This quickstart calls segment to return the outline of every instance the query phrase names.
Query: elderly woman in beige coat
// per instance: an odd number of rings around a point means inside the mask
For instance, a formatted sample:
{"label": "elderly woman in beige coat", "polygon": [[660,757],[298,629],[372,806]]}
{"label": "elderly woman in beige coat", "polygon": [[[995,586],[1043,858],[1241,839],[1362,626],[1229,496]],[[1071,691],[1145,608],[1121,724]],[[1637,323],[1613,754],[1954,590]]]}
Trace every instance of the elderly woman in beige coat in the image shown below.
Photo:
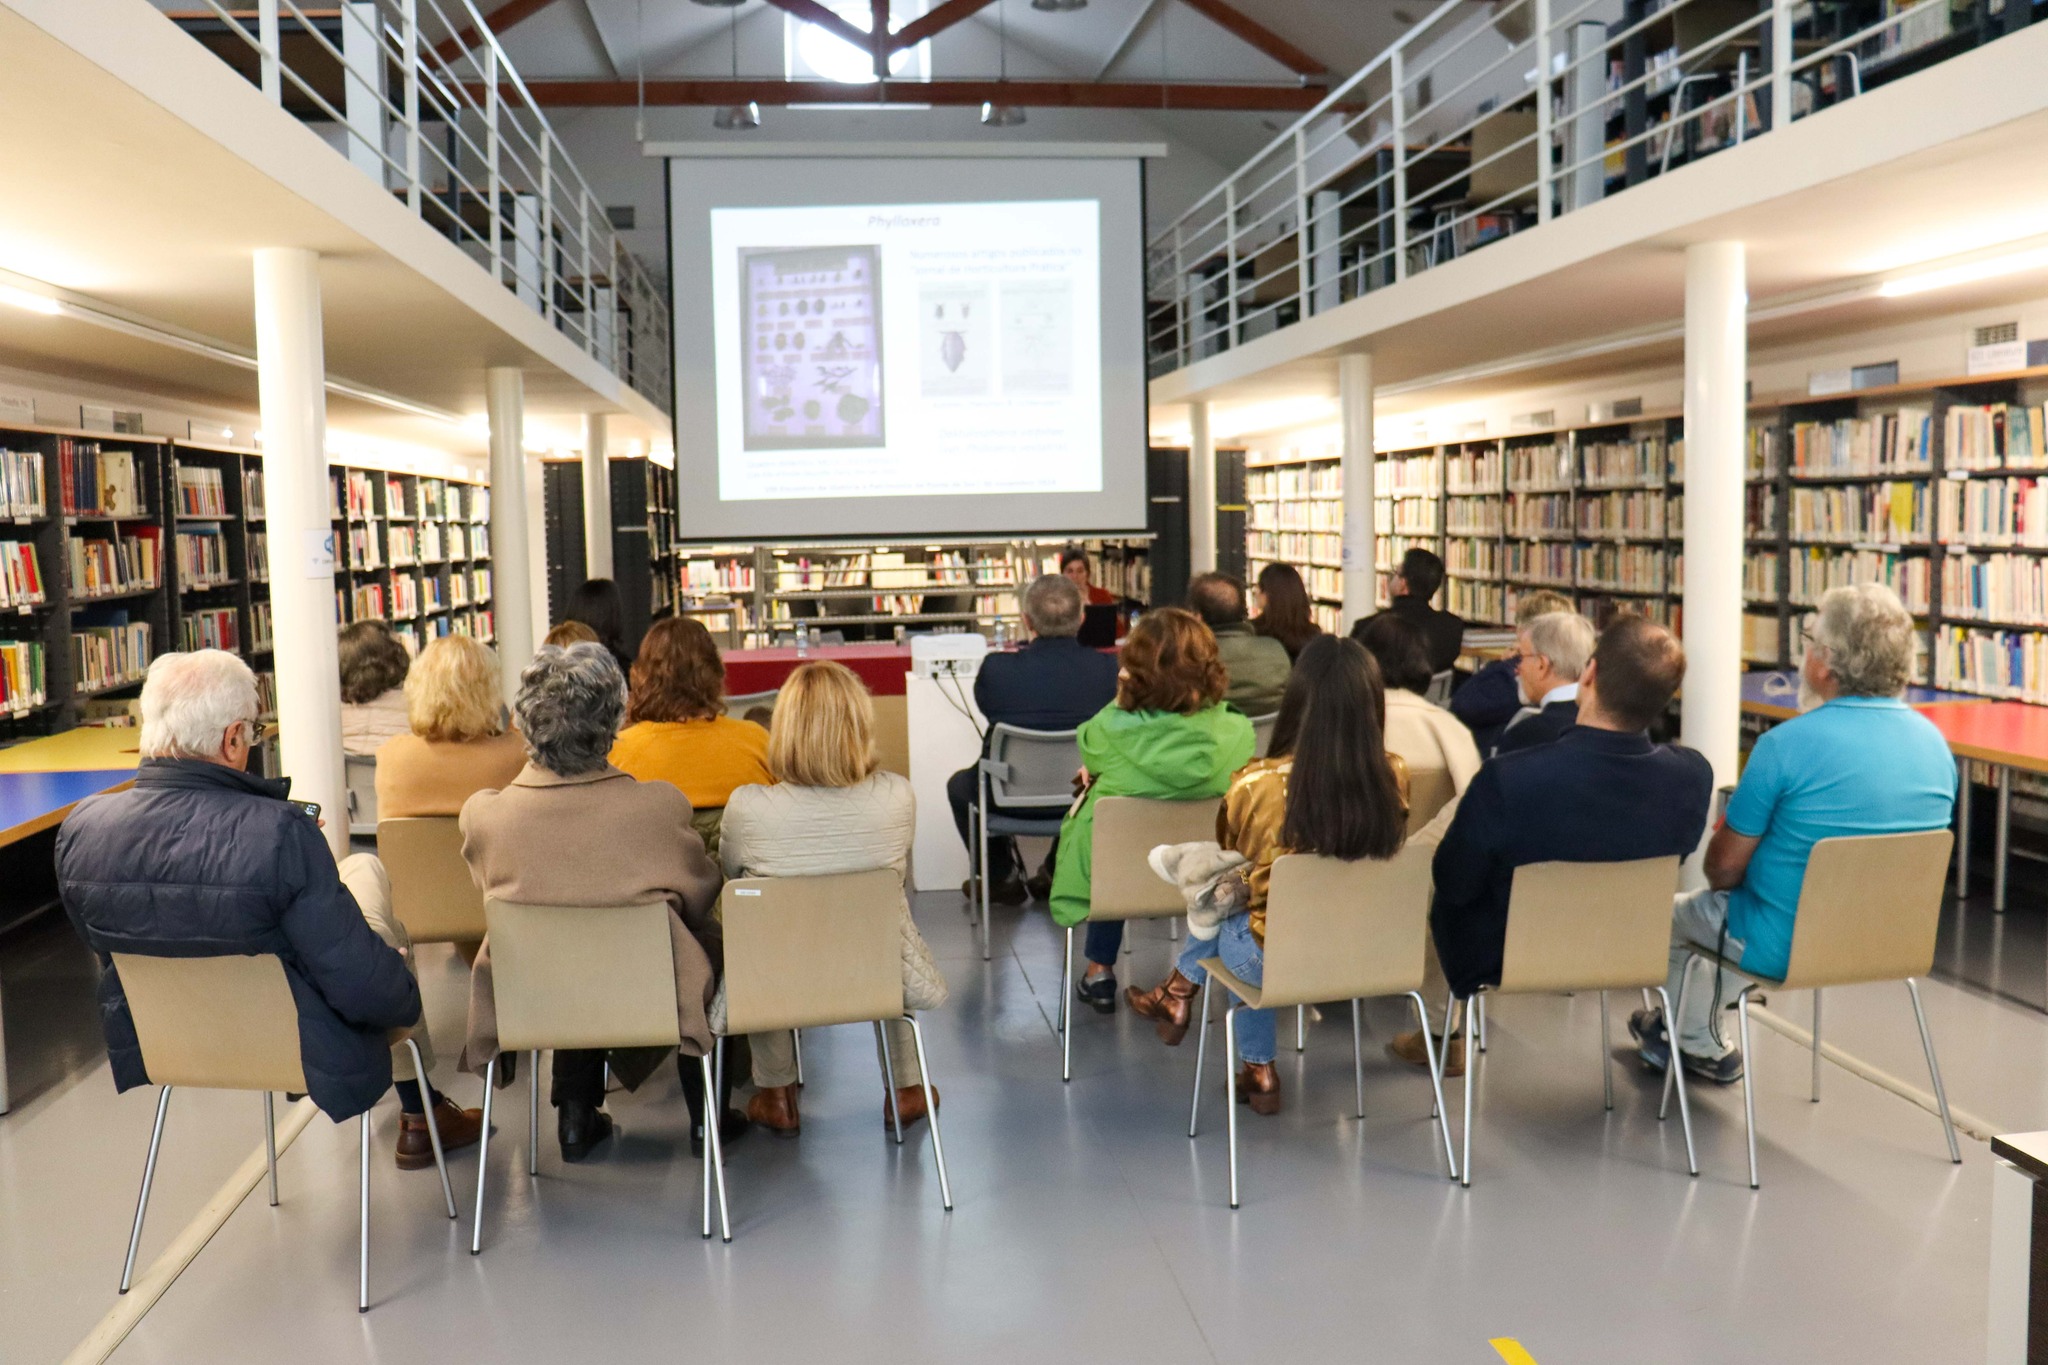
{"label": "elderly woman in beige coat", "polygon": [[[461,808],[463,851],[474,879],[487,897],[526,904],[612,906],[666,900],[675,914],[671,923],[679,1023],[684,1052],[694,1058],[708,1053],[712,1041],[707,1015],[722,957],[721,934],[713,913],[722,878],[693,829],[689,801],[670,783],[639,783],[607,761],[625,707],[626,683],[611,655],[599,644],[575,644],[566,649],[545,645],[522,673],[513,711],[530,760],[506,788],[476,792]],[[603,1110],[605,1064],[630,1089],[648,1077],[665,1054],[661,1050],[561,1050],[554,1053],[552,1100],[558,1111],[558,1136],[565,1161],[579,1161],[612,1133],[611,1119]],[[488,939],[473,973],[466,1069],[481,1071],[498,1052]],[[695,1148],[702,1141],[702,1085],[694,1067],[682,1067],[685,1096],[691,1103]]]}

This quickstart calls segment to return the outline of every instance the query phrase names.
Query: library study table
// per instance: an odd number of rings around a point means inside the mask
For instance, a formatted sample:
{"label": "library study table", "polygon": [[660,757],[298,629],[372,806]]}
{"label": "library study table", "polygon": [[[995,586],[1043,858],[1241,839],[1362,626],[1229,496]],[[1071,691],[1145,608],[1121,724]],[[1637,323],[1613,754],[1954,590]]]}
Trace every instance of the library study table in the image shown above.
{"label": "library study table", "polygon": [[[2048,707],[2013,701],[1989,701],[1969,706],[1915,706],[1940,730],[1961,766],[1973,760],[1993,768],[1996,790],[1993,910],[2001,912],[2006,908],[2007,874],[2011,850],[2009,836],[2012,773],[2016,770],[2048,775]],[[1966,780],[1959,784],[1956,883],[1958,897],[1967,894],[1970,817],[1969,785]]]}

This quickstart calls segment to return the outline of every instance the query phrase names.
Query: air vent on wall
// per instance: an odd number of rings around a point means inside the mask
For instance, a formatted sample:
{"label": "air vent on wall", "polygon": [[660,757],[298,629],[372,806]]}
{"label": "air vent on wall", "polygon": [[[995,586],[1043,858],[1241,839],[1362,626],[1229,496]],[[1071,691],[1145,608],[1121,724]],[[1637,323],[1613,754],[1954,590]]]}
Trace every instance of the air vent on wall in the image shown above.
{"label": "air vent on wall", "polygon": [[1613,414],[1616,419],[1640,417],[1643,411],[1643,400],[1639,397],[1615,400],[1613,407]]}
{"label": "air vent on wall", "polygon": [[1551,409],[1517,415],[1513,420],[1513,425],[1526,430],[1549,428],[1557,425],[1555,409]]}
{"label": "air vent on wall", "polygon": [[2018,322],[2008,322],[2000,324],[1975,328],[1973,345],[1979,347],[2013,343],[2019,339]]}

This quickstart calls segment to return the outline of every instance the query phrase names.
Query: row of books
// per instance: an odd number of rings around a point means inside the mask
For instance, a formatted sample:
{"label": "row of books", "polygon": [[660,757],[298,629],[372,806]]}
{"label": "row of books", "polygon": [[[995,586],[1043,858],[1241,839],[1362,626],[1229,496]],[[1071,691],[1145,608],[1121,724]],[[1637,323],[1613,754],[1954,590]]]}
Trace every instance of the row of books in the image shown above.
{"label": "row of books", "polygon": [[74,598],[112,595],[154,589],[161,581],[161,531],[155,526],[139,526],[108,539],[73,536],[66,538],[70,590]]}
{"label": "row of books", "polygon": [[179,463],[174,466],[176,506],[177,513],[183,517],[224,518],[229,516],[223,472],[216,468]]}
{"label": "row of books", "polygon": [[1570,586],[1573,580],[1573,547],[1568,543],[1526,542],[1511,541],[1506,544],[1506,576],[1512,579],[1547,585]]}
{"label": "row of books", "polygon": [[[1381,533],[1398,533],[1423,536],[1433,535],[1436,530],[1436,503],[1415,499],[1399,499],[1375,503],[1376,530]],[[1316,529],[1341,530],[1341,503],[1336,503],[1310,504],[1313,509],[1327,514],[1321,519],[1327,524]]]}
{"label": "row of books", "polygon": [[2028,478],[1984,478],[1962,482],[1942,480],[1938,502],[1938,525],[1944,542],[1978,545],[2019,545],[2048,547],[2048,481]]}
{"label": "row of books", "polygon": [[1780,661],[1779,638],[1779,624],[1777,616],[1745,613],[1742,618],[1743,653],[1746,659],[1774,664]]}
{"label": "row of books", "polygon": [[1936,631],[1932,648],[1935,685],[1997,697],[2048,704],[2048,635],[2032,631],[1946,626]]}
{"label": "row of books", "polygon": [[74,689],[79,692],[97,691],[140,681],[147,669],[151,656],[150,625],[145,622],[128,622],[122,613],[111,623],[76,627],[71,635]]}
{"label": "row of books", "polygon": [[684,561],[680,571],[684,591],[697,595],[727,593],[750,594],[755,591],[757,575],[753,564],[747,560],[733,558],[723,559],[697,558]]}
{"label": "row of books", "polygon": [[1497,447],[1488,446],[1480,448],[1462,447],[1448,454],[1446,460],[1446,491],[1454,495],[1474,495],[1497,494],[1502,490],[1503,456]]}
{"label": "row of books", "polygon": [[66,516],[96,516],[147,517],[149,510],[138,475],[136,454],[128,450],[103,450],[98,442],[64,437],[57,440],[61,506]]}
{"label": "row of books", "polygon": [[204,649],[217,649],[240,653],[239,613],[235,608],[221,608],[185,613],[181,619],[182,650],[190,651]]}
{"label": "row of books", "polygon": [[245,543],[246,575],[251,583],[267,583],[270,577],[267,553],[267,533],[262,531],[251,531],[246,534]]}
{"label": "row of books", "polygon": [[1663,537],[1666,533],[1666,498],[1662,492],[1613,492],[1603,494],[1579,496],[1575,505],[1577,529],[1583,535],[1625,535]]}
{"label": "row of books", "polygon": [[1944,563],[1942,575],[1942,613],[1951,618],[2048,627],[2048,559],[2027,555],[1993,554],[1955,557]]}
{"label": "row of books", "polygon": [[[419,542],[416,530],[413,526],[392,525],[388,529],[388,560],[392,567],[408,567],[416,565],[419,560]],[[357,533],[352,529],[351,538]]]}
{"label": "row of books", "polygon": [[1813,606],[1824,592],[1835,587],[1868,582],[1881,582],[1891,586],[1913,613],[1926,614],[1930,603],[1931,567],[1926,555],[1906,555],[1868,549],[1844,551],[1810,547],[1803,550],[1795,549],[1787,564],[1786,598],[1795,605]]}
{"label": "row of books", "polygon": [[381,583],[370,583],[337,590],[337,610],[342,619],[353,622],[371,618],[388,619],[386,608],[387,597],[384,587]]}
{"label": "row of books", "polygon": [[1946,412],[1943,453],[1945,469],[2048,468],[2048,407],[1998,403],[1971,407],[1955,406]]}
{"label": "row of books", "polygon": [[0,540],[0,609],[42,604],[46,601],[44,585],[33,542]]}
{"label": "row of books", "polygon": [[1924,472],[1932,470],[1932,411],[1925,408],[1903,408],[1895,412],[1840,419],[1830,422],[1798,422],[1790,430],[1791,468],[1794,477],[1814,477]]}
{"label": "row of books", "polygon": [[1791,489],[1790,532],[1793,539],[1843,543],[1926,543],[1930,534],[1932,500],[1927,482],[1887,481],[1869,484]]}
{"label": "row of books", "polygon": [[1445,531],[1450,536],[1480,536],[1497,537],[1503,529],[1503,515],[1502,498],[1450,498],[1445,502]]}
{"label": "row of books", "polygon": [[274,644],[274,637],[272,605],[266,598],[251,602],[250,631],[250,650],[254,653],[270,652]]}
{"label": "row of books", "polygon": [[[1390,571],[1397,567],[1410,549],[1425,549],[1436,553],[1438,546],[1434,537],[1419,538],[1400,535],[1380,535],[1375,538],[1375,569]],[[1328,551],[1326,555],[1318,557],[1328,564],[1342,566],[1341,537],[1317,537],[1331,543],[1320,547]]]}
{"label": "row of books", "polygon": [[420,596],[417,579],[408,574],[397,574],[392,576],[390,599],[392,620],[414,619],[420,615]]}
{"label": "row of books", "polygon": [[46,648],[40,641],[0,640],[0,711],[19,714],[48,703]]}
{"label": "row of books", "polygon": [[1780,558],[1776,551],[1752,551],[1744,557],[1744,600],[1748,603],[1775,603],[1779,590]]}
{"label": "row of books", "polygon": [[45,456],[39,451],[17,451],[0,449],[0,517],[42,517],[48,514]]}
{"label": "row of books", "polygon": [[351,525],[346,532],[346,565],[352,569],[375,569],[384,567],[382,540],[375,527],[364,525]]}
{"label": "row of books", "polygon": [[[1341,534],[1253,531],[1248,534],[1248,555],[1263,559],[1285,561],[1299,566],[1310,562],[1334,565],[1341,564],[1342,554]],[[1384,546],[1398,537],[1383,535],[1376,537],[1376,546]],[[1423,548],[1435,549],[1433,537]]]}
{"label": "row of books", "polygon": [[1340,497],[1342,490],[1342,469],[1340,464],[1332,462],[1305,467],[1249,468],[1246,472],[1246,498],[1283,499],[1311,499]]}
{"label": "row of books", "polygon": [[1507,491],[1528,491],[1569,490],[1574,483],[1570,449],[1561,443],[1510,447],[1508,451]]}
{"label": "row of books", "polygon": [[216,526],[177,532],[176,548],[179,583],[184,587],[225,584],[232,581],[234,566],[231,562],[226,538]]}
{"label": "row of books", "polygon": [[1576,553],[1576,580],[1579,585],[1631,592],[1661,593],[1666,590],[1665,555],[1660,547],[1633,545],[1578,546]]}
{"label": "row of books", "polygon": [[1584,488],[1660,488],[1673,479],[1682,477],[1682,471],[1671,468],[1671,452],[1662,436],[1649,436],[1630,440],[1590,442],[1579,446],[1580,486]]}
{"label": "row of books", "polygon": [[[1343,505],[1339,500],[1288,502],[1253,501],[1249,505],[1249,526],[1258,529],[1339,531],[1342,527]],[[1433,504],[1416,500],[1376,501],[1375,510],[1392,515],[1394,508],[1421,508],[1419,515],[1424,522],[1431,521]]]}
{"label": "row of books", "polygon": [[1571,496],[1567,493],[1525,494],[1510,498],[1508,518],[1511,534],[1522,536],[1555,535],[1569,538],[1573,529]]}
{"label": "row of books", "polygon": [[1436,496],[1441,490],[1439,463],[1435,451],[1423,454],[1396,456],[1375,462],[1375,488],[1377,496],[1399,498]]}
{"label": "row of books", "polygon": [[1507,619],[1503,613],[1504,592],[1501,585],[1465,579],[1450,579],[1446,586],[1446,609],[1468,621],[1493,622]]}
{"label": "row of books", "polygon": [[374,479],[366,472],[344,470],[332,476],[333,500],[330,512],[335,520],[345,518],[352,521],[370,520],[376,516]]}
{"label": "row of books", "polygon": [[244,516],[246,520],[259,521],[266,518],[266,510],[264,477],[261,468],[248,468],[243,472]]}
{"label": "row of books", "polygon": [[1503,559],[1499,541],[1480,539],[1452,539],[1447,543],[1444,553],[1447,570],[1454,575],[1470,577],[1496,578],[1500,575]]}

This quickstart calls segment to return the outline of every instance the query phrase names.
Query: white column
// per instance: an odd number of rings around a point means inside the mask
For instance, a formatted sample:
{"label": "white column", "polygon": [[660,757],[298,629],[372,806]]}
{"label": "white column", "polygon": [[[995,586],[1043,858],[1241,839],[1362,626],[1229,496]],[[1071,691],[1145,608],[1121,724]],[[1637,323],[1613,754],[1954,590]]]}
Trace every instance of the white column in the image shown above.
{"label": "white column", "polygon": [[335,607],[334,547],[325,441],[325,397],[319,257],[305,249],[280,248],[255,251],[254,289],[260,412],[263,434],[268,549],[282,765],[297,799],[317,801],[323,808],[327,840],[337,857],[346,855],[349,825],[339,716],[340,694]]}
{"label": "white column", "polygon": [[528,529],[526,461],[523,442],[523,374],[518,368],[492,368],[487,371],[487,411],[490,431],[491,523],[495,629],[508,703],[516,693],[518,675],[535,649]]}
{"label": "white column", "polygon": [[1743,450],[1746,399],[1746,252],[1741,242],[1711,242],[1688,247],[1686,259],[1685,366],[1685,467],[1683,632],[1688,661],[1681,706],[1681,739],[1711,761],[1717,787],[1737,781],[1741,653],[1744,523]]}
{"label": "white column", "polygon": [[1342,437],[1341,470],[1344,497],[1342,531],[1342,622],[1345,627],[1376,610],[1376,561],[1374,499],[1374,417],[1371,355],[1346,353],[1338,357],[1339,400]]}
{"label": "white column", "polygon": [[1190,565],[1192,574],[1211,572],[1217,568],[1217,481],[1216,450],[1210,424],[1210,405],[1205,401],[1190,403],[1189,519],[1190,523]]}
{"label": "white column", "polygon": [[584,417],[583,504],[586,545],[586,576],[592,578],[614,576],[608,444],[608,415],[595,412]]}

